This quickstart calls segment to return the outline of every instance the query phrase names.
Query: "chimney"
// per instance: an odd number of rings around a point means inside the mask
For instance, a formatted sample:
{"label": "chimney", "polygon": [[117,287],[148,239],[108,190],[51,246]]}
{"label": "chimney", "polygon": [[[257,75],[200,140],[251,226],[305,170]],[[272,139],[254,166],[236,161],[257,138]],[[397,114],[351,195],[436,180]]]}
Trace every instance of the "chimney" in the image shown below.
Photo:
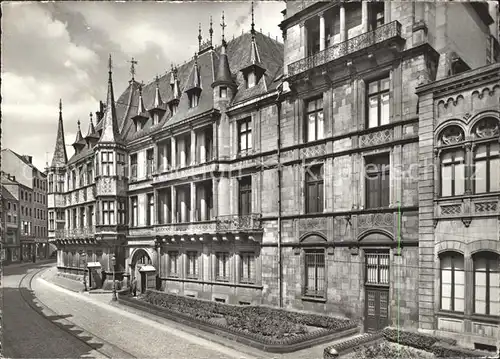
{"label": "chimney", "polygon": [[32,163],[32,156],[26,155],[23,156],[25,160],[29,162],[31,165]]}
{"label": "chimney", "polygon": [[14,181],[15,183],[16,179],[15,176],[12,176],[12,181]]}

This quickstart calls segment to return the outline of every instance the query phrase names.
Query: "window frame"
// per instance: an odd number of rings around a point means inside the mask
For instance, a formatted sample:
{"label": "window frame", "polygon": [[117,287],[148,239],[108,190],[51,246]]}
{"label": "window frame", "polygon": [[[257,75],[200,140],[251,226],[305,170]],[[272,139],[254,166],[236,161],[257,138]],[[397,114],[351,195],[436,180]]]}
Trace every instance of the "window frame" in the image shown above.
{"label": "window frame", "polygon": [[[308,143],[321,140],[325,138],[325,130],[324,126],[325,122],[324,103],[324,98],[323,94],[310,98],[304,101],[304,121],[303,119],[304,127],[304,143]],[[309,128],[309,116],[314,114],[314,131],[315,131],[313,139],[309,139],[310,135]],[[320,135],[318,130],[320,126],[318,113],[321,113],[322,115],[321,125],[323,126],[322,131],[322,135]],[[314,103],[314,109],[309,110],[309,104]],[[321,105],[319,108],[318,105],[319,101],[321,101]]]}
{"label": "window frame", "polygon": [[[240,259],[240,263],[239,267],[240,271],[239,276],[239,282],[245,284],[256,284],[256,257],[255,252],[251,251],[244,251],[239,254]],[[245,263],[247,269],[245,272]]]}
{"label": "window frame", "polygon": [[[472,164],[474,172],[471,176],[472,184],[472,189],[474,194],[485,194],[494,192],[498,192],[498,190],[491,190],[491,184],[492,180],[496,180],[491,176],[491,163],[492,161],[500,159],[500,146],[498,142],[488,141],[490,142],[480,143],[476,144],[473,154],[472,159],[473,163]],[[486,184],[485,182],[486,191],[482,192],[477,192],[477,185],[476,166],[478,162],[482,162],[486,162]],[[480,147],[486,147],[486,156],[479,159],[479,161],[476,158],[477,152]],[[498,153],[491,156],[491,147],[496,145]]]}
{"label": "window frame", "polygon": [[[324,164],[319,165],[315,165],[310,167],[306,167],[305,180],[305,214],[320,213],[324,213]],[[316,200],[315,205],[311,206],[314,197],[310,199],[309,193],[309,189],[311,185],[315,187]],[[309,207],[315,207],[314,210]]]}
{"label": "window frame", "polygon": [[[365,129],[373,129],[390,124],[390,93],[391,81],[389,72],[385,74],[369,80],[365,81],[366,86],[365,89]],[[370,99],[377,97],[377,125],[370,127]],[[382,123],[382,112],[383,96],[388,94],[388,118],[386,119],[387,123]],[[377,82],[377,91],[370,93],[370,85]],[[384,81],[388,81],[388,89],[383,89],[382,84]]]}
{"label": "window frame", "polygon": [[[368,209],[387,208],[390,204],[391,196],[390,192],[391,184],[390,182],[391,178],[391,173],[390,169],[391,161],[389,153],[382,153],[380,154],[367,156],[364,158],[365,168],[365,208]],[[372,187],[368,185],[369,181],[373,181],[375,180],[378,182],[377,187],[377,203],[371,203],[370,199],[370,195]],[[387,188],[383,187],[385,175],[387,178]],[[369,170],[367,166],[376,166],[376,170]],[[384,203],[384,199],[386,199],[387,204]],[[382,159],[387,160],[382,163]],[[387,197],[384,198],[385,193]]]}
{"label": "window frame", "polygon": [[[459,148],[452,148],[442,152],[439,159],[440,171],[439,175],[440,179],[439,187],[440,197],[445,198],[464,195],[466,191],[466,170],[467,162],[466,153],[463,149]],[[456,194],[456,168],[459,164],[463,165],[463,171],[464,175],[463,182],[463,193],[459,194]],[[450,186],[451,186],[450,195],[443,195],[444,182],[443,169],[447,167],[451,167],[451,172],[452,176]],[[452,154],[452,158],[451,162],[447,163],[443,163],[444,157],[449,154]],[[457,153],[461,152],[463,160],[464,161],[460,162],[456,160]]]}
{"label": "window frame", "polygon": [[147,201],[146,220],[146,225],[149,226],[153,226],[154,224],[154,208],[155,202],[154,193],[148,193],[147,196]]}
{"label": "window frame", "polygon": [[[238,216],[251,215],[253,207],[252,198],[252,176],[248,175],[238,179]],[[247,201],[246,206],[244,206],[243,199],[246,195]]]}
{"label": "window frame", "polygon": [[[486,251],[483,251],[476,253],[472,256],[473,268],[473,314],[480,315],[490,316],[494,316],[499,317],[498,313],[494,314],[491,313],[491,273],[499,273],[500,269],[500,257],[497,253]],[[477,312],[476,299],[476,273],[480,272],[484,273],[486,278],[485,285],[485,313],[481,313]],[[486,269],[483,271],[477,271],[477,262],[481,259],[486,260]],[[492,263],[494,264],[496,261],[496,271],[495,267],[491,268]],[[500,289],[500,286],[496,287]]]}
{"label": "window frame", "polygon": [[138,157],[137,153],[135,153],[130,155],[130,180],[136,180],[138,177],[138,173],[137,168],[138,170]]}
{"label": "window frame", "polygon": [[104,176],[112,176],[113,174],[112,168],[113,166],[113,151],[103,151],[101,154],[101,169],[102,167],[101,175]]}
{"label": "window frame", "polygon": [[[175,278],[179,278],[180,274],[179,267],[180,254],[179,251],[173,250],[175,251],[169,251],[167,252],[168,256],[168,269],[167,276],[170,277]],[[175,272],[171,269],[173,268],[172,264],[176,265],[175,266]]]}
{"label": "window frame", "polygon": [[199,263],[198,265],[199,256],[198,251],[193,250],[189,250],[187,251],[186,252],[186,278],[191,279],[198,279],[199,277]]}
{"label": "window frame", "polygon": [[138,206],[138,196],[132,196],[131,198],[130,196],[131,206],[131,210],[130,227],[137,227],[139,222],[138,219],[138,213],[139,215]]}
{"label": "window frame", "polygon": [[[440,310],[451,312],[464,313],[465,311],[465,303],[466,299],[465,292],[466,281],[465,274],[466,276],[465,267],[465,260],[464,256],[460,253],[456,252],[445,252],[440,255],[439,258],[440,265],[439,270],[440,283],[439,284],[440,288],[439,295],[439,306]],[[450,294],[450,309],[443,308],[443,260],[449,257],[451,260],[451,283],[449,283],[451,287]],[[463,272],[464,280],[464,297],[462,298],[464,302],[464,311],[459,311],[455,310],[455,300],[457,299],[455,294],[456,278],[455,272]],[[455,259],[461,260],[462,264],[462,270],[456,270]]]}
{"label": "window frame", "polygon": [[[238,154],[245,154],[250,152],[253,148],[252,117],[247,117],[238,121],[237,122],[237,126],[238,134],[237,138],[238,142]],[[246,145],[243,149],[242,142],[243,137],[245,140]]]}
{"label": "window frame", "polygon": [[[230,253],[227,251],[219,251],[215,253],[215,260],[214,267],[215,281],[218,282],[229,282],[230,278],[229,264],[230,258]],[[222,270],[223,274],[221,277],[220,272],[220,259],[224,259],[222,261],[223,266]]]}
{"label": "window frame", "polygon": [[151,177],[154,171],[154,149],[152,148],[150,148],[146,150],[146,177],[149,178]]}
{"label": "window frame", "polygon": [[[327,271],[326,252],[324,248],[316,247],[309,248],[303,248],[303,261],[304,275],[302,287],[302,293],[303,297],[307,298],[318,299],[322,299],[326,300],[327,284]],[[309,289],[309,261],[311,255],[314,255],[314,290]],[[317,261],[318,256],[322,257],[323,267],[323,274],[321,279],[318,272],[320,267],[321,261]]]}

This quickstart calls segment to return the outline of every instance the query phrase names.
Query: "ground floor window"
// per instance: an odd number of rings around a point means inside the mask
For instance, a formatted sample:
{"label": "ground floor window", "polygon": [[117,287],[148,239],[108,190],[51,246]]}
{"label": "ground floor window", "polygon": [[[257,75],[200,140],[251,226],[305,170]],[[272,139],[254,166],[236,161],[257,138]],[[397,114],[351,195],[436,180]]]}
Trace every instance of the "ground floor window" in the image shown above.
{"label": "ground floor window", "polygon": [[305,297],[320,298],[325,298],[326,294],[325,271],[325,253],[324,249],[304,249],[305,277],[303,293]]}

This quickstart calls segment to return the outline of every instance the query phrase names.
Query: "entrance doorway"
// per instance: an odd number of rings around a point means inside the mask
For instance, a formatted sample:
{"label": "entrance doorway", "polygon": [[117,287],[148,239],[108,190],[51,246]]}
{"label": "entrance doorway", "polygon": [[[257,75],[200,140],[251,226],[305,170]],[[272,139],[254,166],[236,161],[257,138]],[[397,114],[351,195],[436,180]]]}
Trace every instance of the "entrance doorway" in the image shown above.
{"label": "entrance doorway", "polygon": [[147,273],[145,272],[140,272],[140,291],[141,293],[145,293],[146,291],[147,277]]}
{"label": "entrance doorway", "polygon": [[389,277],[389,250],[385,251],[375,251],[365,252],[365,319],[364,326],[365,332],[370,333],[381,330],[388,325],[389,321],[388,315],[389,297],[389,288],[390,284]]}

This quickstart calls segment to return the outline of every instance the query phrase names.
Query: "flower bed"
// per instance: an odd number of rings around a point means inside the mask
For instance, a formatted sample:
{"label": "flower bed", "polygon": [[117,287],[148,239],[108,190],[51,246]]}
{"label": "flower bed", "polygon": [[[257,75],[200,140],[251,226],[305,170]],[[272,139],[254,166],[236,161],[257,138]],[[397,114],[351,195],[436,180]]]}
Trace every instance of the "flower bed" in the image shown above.
{"label": "flower bed", "polygon": [[354,327],[354,323],[348,319],[293,312],[272,308],[256,306],[237,306],[207,301],[160,292],[149,291],[139,299],[151,304],[204,321],[219,322],[213,319],[224,318],[226,326],[232,329],[275,339],[292,338],[321,330],[331,332]]}
{"label": "flower bed", "polygon": [[351,353],[343,357],[345,359],[362,359],[366,358],[375,359],[397,358],[402,359],[435,359],[434,354],[418,349],[384,341],[370,346],[364,346],[357,348]]}

